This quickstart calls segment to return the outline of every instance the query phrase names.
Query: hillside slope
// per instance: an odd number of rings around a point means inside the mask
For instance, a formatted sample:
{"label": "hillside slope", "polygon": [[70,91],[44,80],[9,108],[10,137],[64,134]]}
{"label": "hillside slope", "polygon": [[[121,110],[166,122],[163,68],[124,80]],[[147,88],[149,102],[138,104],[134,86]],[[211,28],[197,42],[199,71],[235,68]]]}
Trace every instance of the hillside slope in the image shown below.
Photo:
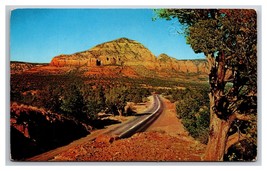
{"label": "hillside slope", "polygon": [[21,62],[11,61],[10,64],[10,70],[11,74],[18,73],[19,73],[30,70],[30,69],[38,67],[48,65],[44,63],[38,64],[40,63],[33,63]]}
{"label": "hillside slope", "polygon": [[71,118],[69,118],[61,114],[52,113],[43,109],[39,109],[36,107],[23,105],[19,105],[16,103],[12,103],[10,107],[10,118],[11,140],[11,160],[21,160],[44,152],[55,148],[69,143],[74,140],[90,134],[92,127]]}
{"label": "hillside slope", "polygon": [[166,54],[162,54],[157,57],[147,48],[143,45],[135,40],[131,40],[127,38],[118,39],[100,44],[88,50],[81,52],[76,53],[69,55],[60,55],[53,58],[50,64],[52,66],[63,67],[70,66],[81,67],[110,66],[122,66],[120,67],[129,66],[133,67],[137,70],[143,67],[146,69],[160,71],[192,73],[208,73],[207,66],[207,62],[204,60],[178,60],[169,56]]}

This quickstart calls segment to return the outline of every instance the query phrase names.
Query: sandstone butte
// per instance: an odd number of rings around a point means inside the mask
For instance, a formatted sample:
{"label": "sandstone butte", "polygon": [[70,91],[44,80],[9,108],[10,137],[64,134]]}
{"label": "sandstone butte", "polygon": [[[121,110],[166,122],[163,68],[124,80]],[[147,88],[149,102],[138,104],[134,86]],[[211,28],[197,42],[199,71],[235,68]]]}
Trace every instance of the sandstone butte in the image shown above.
{"label": "sandstone butte", "polygon": [[166,54],[161,54],[157,57],[147,48],[143,45],[135,40],[131,40],[127,38],[120,38],[118,39],[100,44],[88,50],[68,55],[61,55],[54,57],[50,63],[50,66],[63,67],[70,66],[81,67],[110,66],[125,66],[136,67],[141,66],[147,69],[156,70],[166,70],[178,72],[191,73],[208,73],[208,68],[206,60],[178,60],[169,56]]}

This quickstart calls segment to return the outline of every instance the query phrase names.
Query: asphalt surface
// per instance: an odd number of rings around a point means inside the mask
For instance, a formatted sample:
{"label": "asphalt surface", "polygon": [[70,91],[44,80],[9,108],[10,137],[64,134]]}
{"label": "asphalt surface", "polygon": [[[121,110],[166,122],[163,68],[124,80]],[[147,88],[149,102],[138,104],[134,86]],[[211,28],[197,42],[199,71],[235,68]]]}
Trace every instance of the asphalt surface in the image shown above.
{"label": "asphalt surface", "polygon": [[161,113],[163,109],[162,105],[163,106],[159,96],[157,95],[153,95],[153,105],[149,106],[151,107],[143,113],[139,114],[133,119],[119,125],[119,126],[114,125],[109,129],[105,130],[98,130],[87,136],[80,139],[76,140],[69,144],[58,148],[33,157],[26,160],[27,161],[47,161],[52,159],[57,155],[71,148],[84,143],[95,140],[98,136],[105,134],[113,137],[124,138],[130,137],[132,135],[137,132],[145,131],[158,117]]}
{"label": "asphalt surface", "polygon": [[125,138],[129,137],[135,133],[145,131],[150,124],[152,124],[155,119],[159,116],[162,111],[162,103],[158,95],[153,95],[153,105],[148,110],[143,113],[138,115],[135,119],[129,121],[123,124],[122,124],[106,133],[107,134],[111,136],[121,138]]}

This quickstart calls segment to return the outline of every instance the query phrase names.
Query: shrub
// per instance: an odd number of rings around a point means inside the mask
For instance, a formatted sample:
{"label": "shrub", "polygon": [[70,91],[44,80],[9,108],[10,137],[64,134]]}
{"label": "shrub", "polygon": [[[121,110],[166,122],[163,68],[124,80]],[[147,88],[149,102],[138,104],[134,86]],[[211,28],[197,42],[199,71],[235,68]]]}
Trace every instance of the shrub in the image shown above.
{"label": "shrub", "polygon": [[87,107],[83,97],[80,91],[76,85],[70,85],[70,86],[64,94],[62,98],[62,104],[60,108],[62,111],[71,116],[72,116],[81,121],[87,121],[87,111],[86,107]]}
{"label": "shrub", "polygon": [[195,138],[201,142],[206,144],[208,140],[209,122],[209,110],[207,106],[209,105],[208,101],[207,90],[208,90],[205,86],[201,87],[201,86],[197,88],[188,88],[184,90],[170,90],[167,94],[171,95],[172,99],[176,101],[176,105],[177,117],[180,119],[182,119],[182,123],[191,136]]}

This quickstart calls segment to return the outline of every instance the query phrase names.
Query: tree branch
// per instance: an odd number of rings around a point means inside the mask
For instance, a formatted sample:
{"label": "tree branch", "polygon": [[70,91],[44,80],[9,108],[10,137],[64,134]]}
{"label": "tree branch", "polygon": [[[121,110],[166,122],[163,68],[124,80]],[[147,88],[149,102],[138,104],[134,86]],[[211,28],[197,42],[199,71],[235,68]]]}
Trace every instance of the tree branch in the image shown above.
{"label": "tree branch", "polygon": [[228,69],[225,71],[224,82],[228,82],[233,81],[233,77],[232,70],[230,69]]}
{"label": "tree branch", "polygon": [[251,121],[249,120],[253,121],[251,120],[256,120],[256,119],[255,115],[252,115],[242,114],[235,112],[237,113],[234,113],[236,119],[246,121]]}
{"label": "tree branch", "polygon": [[236,133],[228,137],[227,143],[226,144],[225,153],[227,153],[228,149],[233,145],[242,140],[246,139],[246,135],[241,133],[236,132]]}

